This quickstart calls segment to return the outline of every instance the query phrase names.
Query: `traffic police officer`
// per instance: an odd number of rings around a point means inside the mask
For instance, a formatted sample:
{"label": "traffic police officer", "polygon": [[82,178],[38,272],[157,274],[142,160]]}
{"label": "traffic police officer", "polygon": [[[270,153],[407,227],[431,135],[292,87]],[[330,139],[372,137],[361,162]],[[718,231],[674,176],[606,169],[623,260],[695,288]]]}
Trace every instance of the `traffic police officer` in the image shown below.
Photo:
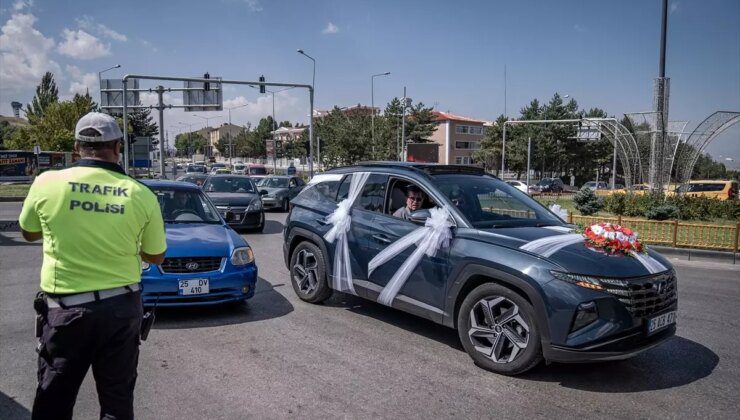
{"label": "traffic police officer", "polygon": [[146,186],[127,176],[118,164],[122,142],[122,134],[114,118],[106,114],[91,112],[80,119],[75,130],[75,149],[83,158],[70,168],[58,171],[47,171],[36,178],[24,203],[19,220],[24,238],[29,241],[43,239],[43,264],[41,270],[41,292],[33,304],[37,311],[38,363],[38,385],[32,411],[33,419],[71,419],[78,390],[90,366],[96,383],[102,418],[133,419],[133,402],[142,318],[142,302],[139,286],[142,261],[155,264],[163,263],[166,244],[163,220],[157,198]]}

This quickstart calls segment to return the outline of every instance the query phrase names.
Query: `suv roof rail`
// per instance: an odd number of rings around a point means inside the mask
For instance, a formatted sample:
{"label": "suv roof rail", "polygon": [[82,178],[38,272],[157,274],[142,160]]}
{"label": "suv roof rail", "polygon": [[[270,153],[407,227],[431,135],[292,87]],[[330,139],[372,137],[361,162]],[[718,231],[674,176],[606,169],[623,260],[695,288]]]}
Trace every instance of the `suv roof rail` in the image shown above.
{"label": "suv roof rail", "polygon": [[359,162],[353,166],[378,167],[409,169],[419,170],[428,174],[456,173],[469,174],[473,174],[477,175],[486,173],[483,167],[463,165],[447,165],[432,163],[402,162],[396,161],[368,161],[364,162]]}

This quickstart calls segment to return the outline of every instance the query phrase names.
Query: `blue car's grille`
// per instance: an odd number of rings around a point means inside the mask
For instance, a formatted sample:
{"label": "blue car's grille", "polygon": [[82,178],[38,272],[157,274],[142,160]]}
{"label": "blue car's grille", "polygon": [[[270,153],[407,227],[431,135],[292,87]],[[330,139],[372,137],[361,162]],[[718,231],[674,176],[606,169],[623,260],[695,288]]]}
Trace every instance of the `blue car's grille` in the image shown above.
{"label": "blue car's grille", "polygon": [[165,258],[164,262],[160,266],[163,273],[199,273],[203,272],[216,271],[221,267],[222,257],[180,257],[178,258]]}

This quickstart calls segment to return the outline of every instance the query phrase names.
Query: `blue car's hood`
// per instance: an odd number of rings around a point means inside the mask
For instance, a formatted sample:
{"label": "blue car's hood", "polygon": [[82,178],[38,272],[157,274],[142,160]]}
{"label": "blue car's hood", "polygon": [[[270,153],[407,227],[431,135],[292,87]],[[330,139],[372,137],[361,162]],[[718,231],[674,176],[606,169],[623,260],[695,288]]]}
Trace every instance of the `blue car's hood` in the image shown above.
{"label": "blue car's hood", "polygon": [[202,256],[218,256],[229,257],[234,249],[242,246],[246,246],[246,242],[229,227],[219,224],[197,224],[166,224],[167,249],[166,254],[167,257]]}
{"label": "blue car's hood", "polygon": [[621,253],[609,254],[587,247],[585,240],[562,242],[555,239],[549,250],[557,250],[552,253],[548,252],[548,247],[528,250],[525,245],[542,238],[556,237],[566,239],[567,229],[559,228],[529,227],[520,227],[516,228],[499,228],[479,231],[481,237],[489,242],[534,253],[562,267],[569,272],[602,277],[611,277],[626,278],[646,276],[662,266],[666,269],[670,269],[672,265],[658,253],[651,251],[642,259]]}

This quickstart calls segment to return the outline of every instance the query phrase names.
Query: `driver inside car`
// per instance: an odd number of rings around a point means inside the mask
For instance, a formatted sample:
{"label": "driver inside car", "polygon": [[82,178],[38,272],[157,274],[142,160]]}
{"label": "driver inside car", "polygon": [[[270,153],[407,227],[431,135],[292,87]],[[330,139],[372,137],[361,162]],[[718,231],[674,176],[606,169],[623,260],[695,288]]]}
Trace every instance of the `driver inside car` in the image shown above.
{"label": "driver inside car", "polygon": [[425,201],[425,195],[416,185],[408,185],[406,188],[406,198],[405,205],[394,212],[392,216],[407,220],[408,220],[411,213],[422,208]]}
{"label": "driver inside car", "polygon": [[174,219],[185,210],[186,211],[192,212],[191,206],[189,204],[189,197],[188,193],[181,191],[175,191],[173,199],[170,204],[171,206],[169,214],[169,219]]}

